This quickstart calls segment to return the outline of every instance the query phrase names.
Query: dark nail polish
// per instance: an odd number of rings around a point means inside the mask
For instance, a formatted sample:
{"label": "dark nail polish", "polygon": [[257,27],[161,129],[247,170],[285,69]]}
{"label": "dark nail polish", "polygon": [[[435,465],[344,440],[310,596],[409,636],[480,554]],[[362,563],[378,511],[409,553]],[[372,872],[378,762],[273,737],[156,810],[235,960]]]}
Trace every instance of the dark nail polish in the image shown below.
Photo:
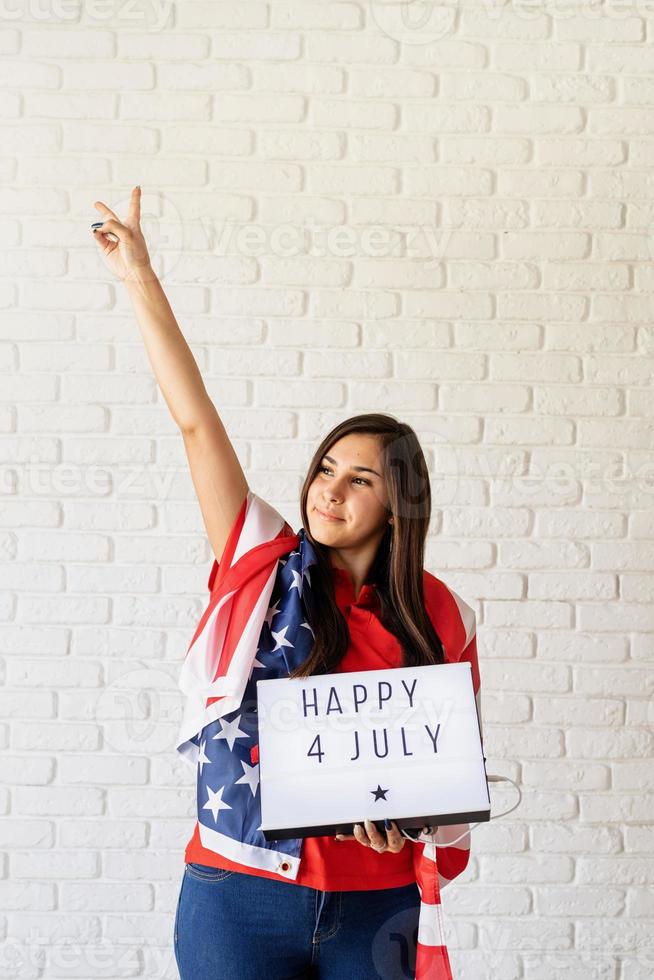
{"label": "dark nail polish", "polygon": [[390,820],[385,818],[384,821],[384,825],[386,829],[391,829],[392,825]]}

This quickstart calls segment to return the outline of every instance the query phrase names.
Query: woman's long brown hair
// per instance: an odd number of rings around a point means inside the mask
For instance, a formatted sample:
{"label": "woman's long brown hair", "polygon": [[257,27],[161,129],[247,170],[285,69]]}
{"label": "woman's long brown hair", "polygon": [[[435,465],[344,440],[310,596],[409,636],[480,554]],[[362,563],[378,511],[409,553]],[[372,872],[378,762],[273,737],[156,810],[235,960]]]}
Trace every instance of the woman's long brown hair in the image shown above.
{"label": "woman's long brown hair", "polygon": [[444,649],[425,608],[423,582],[424,547],[431,513],[431,493],[428,469],[418,438],[410,426],[387,414],[371,413],[351,417],[340,423],[326,435],[313,456],[302,488],[300,505],[305,535],[316,552],[317,562],[311,569],[309,616],[315,639],[311,652],[305,661],[291,673],[291,678],[333,672],[348,650],[350,639],[347,623],[336,603],[333,576],[328,555],[330,549],[312,538],[306,508],[309,488],[319,470],[324,456],[339,439],[351,433],[375,435],[380,439],[382,469],[394,524],[387,524],[368,577],[376,586],[381,606],[379,615],[383,625],[400,643],[403,653],[403,667],[445,663]]}

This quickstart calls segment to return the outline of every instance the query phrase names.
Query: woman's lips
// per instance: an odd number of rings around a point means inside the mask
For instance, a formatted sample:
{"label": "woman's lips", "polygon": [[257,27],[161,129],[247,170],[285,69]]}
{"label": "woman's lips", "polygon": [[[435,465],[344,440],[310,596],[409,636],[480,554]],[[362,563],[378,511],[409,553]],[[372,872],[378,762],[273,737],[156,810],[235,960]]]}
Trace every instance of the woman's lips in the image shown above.
{"label": "woman's lips", "polygon": [[316,507],[317,512],[324,520],[332,522],[339,522],[343,520],[340,518],[331,516],[322,512]]}

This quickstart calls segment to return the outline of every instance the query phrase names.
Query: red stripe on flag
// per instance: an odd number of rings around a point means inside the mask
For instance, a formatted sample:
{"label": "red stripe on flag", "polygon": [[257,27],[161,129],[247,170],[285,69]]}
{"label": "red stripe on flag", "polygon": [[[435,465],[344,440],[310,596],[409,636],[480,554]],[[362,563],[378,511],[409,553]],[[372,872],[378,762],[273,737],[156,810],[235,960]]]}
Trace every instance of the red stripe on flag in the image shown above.
{"label": "red stripe on flag", "polygon": [[447,948],[443,946],[427,946],[419,943],[417,947],[415,980],[453,980]]}
{"label": "red stripe on flag", "polygon": [[[281,533],[278,537],[253,548],[239,559],[236,564],[228,570],[211,598],[214,605],[227,593],[237,589],[237,600],[233,604],[227,627],[221,656],[214,675],[213,680],[226,674],[236,649],[254,608],[270,576],[273,563],[281,556],[292,550],[299,542],[299,536],[290,537]],[[208,699],[208,706],[218,698]],[[261,566],[262,558],[266,564]]]}
{"label": "red stripe on flag", "polygon": [[438,847],[438,870],[442,877],[450,881],[454,879],[464,871],[469,863],[470,855],[470,850],[461,848],[456,846],[450,847]]}

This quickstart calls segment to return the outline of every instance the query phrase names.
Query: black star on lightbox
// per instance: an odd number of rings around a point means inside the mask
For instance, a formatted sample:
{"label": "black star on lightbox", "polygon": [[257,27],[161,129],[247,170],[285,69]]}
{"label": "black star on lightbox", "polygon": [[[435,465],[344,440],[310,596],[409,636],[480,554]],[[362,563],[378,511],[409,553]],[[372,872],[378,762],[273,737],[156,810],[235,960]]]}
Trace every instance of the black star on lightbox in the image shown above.
{"label": "black star on lightbox", "polygon": [[371,791],[375,796],[375,801],[382,799],[386,800],[386,793],[390,791],[388,789],[382,790],[379,784],[376,790]]}

